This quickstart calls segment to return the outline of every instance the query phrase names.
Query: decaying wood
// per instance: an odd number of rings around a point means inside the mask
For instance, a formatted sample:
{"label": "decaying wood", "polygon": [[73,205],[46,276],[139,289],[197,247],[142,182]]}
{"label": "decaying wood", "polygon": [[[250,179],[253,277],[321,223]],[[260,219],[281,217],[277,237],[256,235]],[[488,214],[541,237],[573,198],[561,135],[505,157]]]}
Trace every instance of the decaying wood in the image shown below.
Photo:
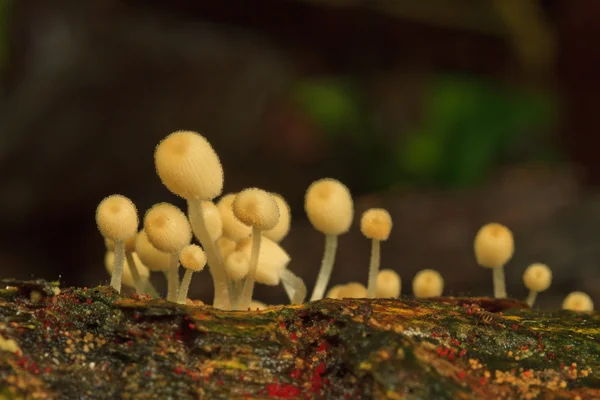
{"label": "decaying wood", "polygon": [[160,398],[251,399],[276,398],[377,399],[545,398],[600,399],[600,315],[560,311],[548,312],[532,311],[520,302],[475,298],[445,298],[429,300],[399,299],[360,299],[326,300],[295,306],[283,306],[261,311],[224,311],[201,305],[180,306],[163,301],[120,297],[108,287],[63,289],[57,294],[56,285],[43,281],[20,282],[4,280],[0,292],[0,398],[44,398],[152,399]]}

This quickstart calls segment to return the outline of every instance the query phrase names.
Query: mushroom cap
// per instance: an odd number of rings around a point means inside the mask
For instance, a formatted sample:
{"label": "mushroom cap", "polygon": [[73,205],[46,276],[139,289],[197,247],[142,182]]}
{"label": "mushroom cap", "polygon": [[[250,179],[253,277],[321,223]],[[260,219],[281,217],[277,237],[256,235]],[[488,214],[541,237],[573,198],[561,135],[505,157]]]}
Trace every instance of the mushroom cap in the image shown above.
{"label": "mushroom cap", "polygon": [[526,287],[530,290],[536,292],[541,292],[546,290],[550,286],[552,279],[552,272],[548,266],[544,264],[540,263],[534,263],[527,267],[523,275],[523,281]]}
{"label": "mushroom cap", "polygon": [[223,226],[223,235],[228,237],[236,241],[251,235],[252,229],[251,227],[246,225],[236,218],[233,212],[233,202],[236,195],[232,193],[233,194],[228,194],[222,197],[217,204],[217,207],[220,213]]}
{"label": "mushroom cap", "polygon": [[156,170],[163,184],[173,193],[185,199],[211,200],[221,194],[224,180],[223,169],[218,156],[208,141],[198,133],[190,131],[177,131],[169,135],[160,142],[156,148],[154,156]]}
{"label": "mushroom cap", "polygon": [[401,279],[399,275],[396,271],[389,269],[383,269],[379,271],[376,280],[376,298],[396,298],[400,295],[401,289]]}
{"label": "mushroom cap", "polygon": [[225,260],[225,268],[228,276],[234,281],[238,281],[246,277],[248,273],[249,265],[249,260],[245,253],[240,251],[232,251]]}
{"label": "mushroom cap", "polygon": [[367,288],[362,284],[358,282],[351,282],[344,285],[340,289],[338,293],[338,299],[349,298],[363,298],[367,297]]}
{"label": "mushroom cap", "polygon": [[265,303],[255,300],[251,300],[250,304],[249,305],[250,310],[256,310],[256,309],[260,310],[264,310],[268,308],[268,307]]}
{"label": "mushroom cap", "polygon": [[144,228],[152,245],[161,251],[169,253],[175,253],[180,251],[191,242],[192,236],[191,228],[188,220],[186,216],[180,209],[173,205],[168,203],[160,203],[151,207],[146,214],[144,220]]}
{"label": "mushroom cap", "polygon": [[277,204],[279,212],[279,219],[276,225],[271,229],[263,232],[263,236],[264,236],[276,242],[281,242],[287,235],[289,233],[291,221],[291,212],[290,208],[288,204],[283,197],[275,193],[271,193],[274,199]]}
{"label": "mushroom cap", "polygon": [[[123,266],[122,283],[126,286],[133,288],[135,288],[135,282],[132,275],[130,267],[126,259],[125,258]],[[136,264],[140,277],[147,279],[149,277],[150,273],[149,269],[144,265],[136,253],[133,253],[132,256]],[[114,252],[108,250],[105,255],[105,266],[109,274],[111,275],[114,267]]]}
{"label": "mushroom cap", "polygon": [[350,193],[347,187],[337,180],[329,178],[325,178],[312,183],[307,190],[305,197],[305,211],[309,220],[315,229],[327,235],[339,235],[345,233],[350,229],[354,213],[353,201]]}
{"label": "mushroom cap", "polygon": [[364,212],[361,218],[360,228],[363,235],[370,239],[381,241],[387,240],[390,234],[392,227],[392,220],[388,211],[380,208],[373,208]]}
{"label": "mushroom cap", "polygon": [[203,250],[199,245],[191,244],[184,247],[181,251],[179,258],[181,264],[184,268],[192,270],[196,272],[203,270],[207,262],[206,256]]}
{"label": "mushroom cap", "polygon": [[[201,203],[203,218],[204,216],[204,223],[212,240],[215,241],[222,235],[223,229],[223,224],[221,219],[221,215],[216,205],[211,201],[202,201]],[[189,220],[195,237],[198,238],[200,237],[195,228],[199,226],[199,216],[196,207],[189,207],[188,212]]]}
{"label": "mushroom cap", "polygon": [[576,291],[569,294],[563,301],[562,308],[566,310],[577,311],[582,311],[586,312],[593,311],[594,307],[593,302],[589,295],[583,292]]}
{"label": "mushroom cap", "polygon": [[96,213],[96,220],[98,228],[103,237],[115,241],[124,241],[136,235],[139,223],[139,220],[136,207],[130,199],[121,195],[112,195],[105,198],[99,203]]}
{"label": "mushroom cap", "polygon": [[256,188],[250,188],[242,191],[235,196],[232,206],[233,212],[236,218],[246,225],[258,228],[263,231],[273,229],[277,224],[279,220],[279,211],[276,200],[266,191]]}
{"label": "mushroom cap", "polygon": [[219,251],[221,255],[221,257],[224,261],[229,255],[229,254],[235,251],[237,244],[234,240],[229,238],[225,236],[223,236],[218,239],[217,238],[216,244]]}
{"label": "mushroom cap", "polygon": [[442,276],[437,271],[430,269],[426,269],[418,272],[413,281],[412,285],[414,296],[418,298],[437,297],[442,295],[444,284]]}
{"label": "mushroom cap", "polygon": [[475,256],[479,265],[483,267],[492,268],[498,268],[504,266],[511,258],[514,252],[514,244],[512,232],[506,227],[497,223],[491,223],[483,226],[477,233],[474,243]]}
{"label": "mushroom cap", "polygon": [[136,253],[144,265],[146,265],[150,270],[157,271],[165,271],[169,269],[171,265],[171,259],[170,254],[161,251],[157,249],[151,244],[145,231],[141,230],[136,237]]}
{"label": "mushroom cap", "polygon": [[[280,284],[280,272],[286,267],[290,260],[290,256],[275,242],[262,236],[261,241],[255,278],[258,283],[273,286]],[[248,237],[238,241],[237,250],[244,253],[248,260],[251,258],[252,238]]]}
{"label": "mushroom cap", "polygon": [[338,299],[340,298],[339,295],[340,290],[345,286],[340,284],[338,285],[334,285],[327,293],[325,297],[327,298]]}

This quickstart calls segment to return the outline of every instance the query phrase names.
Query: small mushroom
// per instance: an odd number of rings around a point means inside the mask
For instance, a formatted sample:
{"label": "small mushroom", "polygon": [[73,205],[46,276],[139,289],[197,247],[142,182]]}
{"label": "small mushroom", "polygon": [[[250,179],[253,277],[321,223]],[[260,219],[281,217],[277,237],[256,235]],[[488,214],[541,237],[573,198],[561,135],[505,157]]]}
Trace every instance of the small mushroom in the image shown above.
{"label": "small mushroom", "polygon": [[493,269],[494,297],[499,299],[507,296],[505,283],[504,270],[504,265],[511,259],[514,252],[514,244],[512,232],[506,227],[497,223],[491,223],[482,227],[478,232],[475,238],[474,245],[475,254],[477,261],[480,266]]}
{"label": "small mushroom", "polygon": [[436,270],[429,269],[419,271],[413,280],[412,286],[415,297],[420,298],[439,297],[443,294],[444,281],[441,275]]}
{"label": "small mushroom", "polygon": [[186,304],[187,296],[193,273],[203,270],[207,261],[206,256],[202,248],[197,245],[191,244],[183,248],[180,253],[179,260],[181,264],[186,270],[180,286],[177,301],[180,304]]}
{"label": "small mushroom", "polygon": [[[126,259],[123,266],[122,280],[122,284],[131,288],[135,289],[137,293],[141,294],[144,289],[140,289],[140,285],[138,281],[133,277],[132,271],[128,260]],[[150,272],[148,268],[142,264],[139,258],[136,253],[132,253],[132,259],[134,259],[137,264],[138,276],[143,279],[148,279]],[[114,269],[114,252],[110,251],[107,251],[105,257],[105,266],[108,272],[112,276]]]}
{"label": "small mushroom", "polygon": [[539,263],[534,263],[527,267],[523,275],[523,282],[530,292],[525,302],[531,307],[533,307],[538,293],[547,290],[551,283],[552,279],[552,273],[550,269],[547,265]]}
{"label": "small mushroom", "polygon": [[562,304],[562,309],[567,310],[581,312],[590,312],[594,310],[593,302],[589,295],[583,292],[576,291],[569,294],[564,300]]}
{"label": "small mushroom", "polygon": [[338,294],[338,298],[342,299],[345,298],[363,298],[367,297],[367,288],[363,284],[356,282],[350,282],[345,285],[339,290]]}
{"label": "small mushroom", "polygon": [[372,208],[364,212],[361,219],[360,228],[363,235],[372,241],[372,245],[368,279],[367,294],[368,299],[376,297],[377,285],[377,278],[380,266],[380,242],[387,240],[390,234],[392,226],[392,221],[389,212],[383,209]]}
{"label": "small mushroom", "polygon": [[378,274],[376,280],[376,298],[395,298],[399,297],[401,290],[401,279],[398,273],[393,270],[389,269],[382,269]]}

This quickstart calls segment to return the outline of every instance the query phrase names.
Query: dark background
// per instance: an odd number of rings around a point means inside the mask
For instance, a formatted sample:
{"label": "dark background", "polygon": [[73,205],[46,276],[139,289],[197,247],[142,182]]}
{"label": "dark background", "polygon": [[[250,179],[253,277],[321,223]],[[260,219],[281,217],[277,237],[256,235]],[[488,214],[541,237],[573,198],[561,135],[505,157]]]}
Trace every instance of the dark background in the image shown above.
{"label": "dark background", "polygon": [[[403,277],[403,292],[409,295],[411,279],[420,268],[437,268],[446,279],[446,294],[491,295],[491,272],[475,265],[471,244],[478,227],[493,220],[504,223],[514,231],[517,251],[506,270],[510,295],[525,297],[521,274],[529,262],[548,262],[556,275],[551,289],[539,297],[541,305],[555,308],[569,291],[584,290],[600,302],[600,204],[596,186],[600,181],[598,123],[600,8],[599,1],[443,0],[414,1],[352,0],[158,1],[124,0],[0,0],[0,275],[21,278],[61,279],[66,285],[96,285],[109,279],[103,265],[104,244],[94,224],[94,211],[102,197],[117,192],[132,198],[141,212],[160,200],[184,205],[161,185],[154,171],[152,153],[159,140],[175,129],[198,130],[212,142],[224,164],[226,193],[254,185],[286,196],[294,217],[291,234],[282,242],[293,258],[290,266],[312,288],[321,258],[324,237],[310,227],[303,213],[303,192],[314,179],[330,176],[343,180],[355,195],[357,220],[366,207],[388,208],[395,222],[390,240],[382,246],[383,267],[396,269]],[[356,227],[341,239],[332,284],[358,280],[366,284],[369,244]],[[191,295],[210,300],[211,282],[206,272],[195,276]],[[256,297],[271,304],[285,301],[282,288],[260,288]]]}

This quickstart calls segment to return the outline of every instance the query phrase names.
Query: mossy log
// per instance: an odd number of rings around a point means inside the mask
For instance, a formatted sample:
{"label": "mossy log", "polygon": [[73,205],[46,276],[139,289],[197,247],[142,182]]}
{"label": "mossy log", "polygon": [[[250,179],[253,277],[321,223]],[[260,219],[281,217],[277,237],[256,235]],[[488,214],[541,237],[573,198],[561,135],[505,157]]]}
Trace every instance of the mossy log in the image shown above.
{"label": "mossy log", "polygon": [[4,281],[0,293],[0,398],[188,399],[256,399],[271,398],[382,399],[551,398],[600,399],[600,315],[559,311],[549,312],[533,311],[520,302],[479,298],[325,300],[297,306],[282,306],[260,311],[225,311],[202,305],[177,305],[160,300],[120,297],[108,287],[56,289],[56,285],[43,281]]}

